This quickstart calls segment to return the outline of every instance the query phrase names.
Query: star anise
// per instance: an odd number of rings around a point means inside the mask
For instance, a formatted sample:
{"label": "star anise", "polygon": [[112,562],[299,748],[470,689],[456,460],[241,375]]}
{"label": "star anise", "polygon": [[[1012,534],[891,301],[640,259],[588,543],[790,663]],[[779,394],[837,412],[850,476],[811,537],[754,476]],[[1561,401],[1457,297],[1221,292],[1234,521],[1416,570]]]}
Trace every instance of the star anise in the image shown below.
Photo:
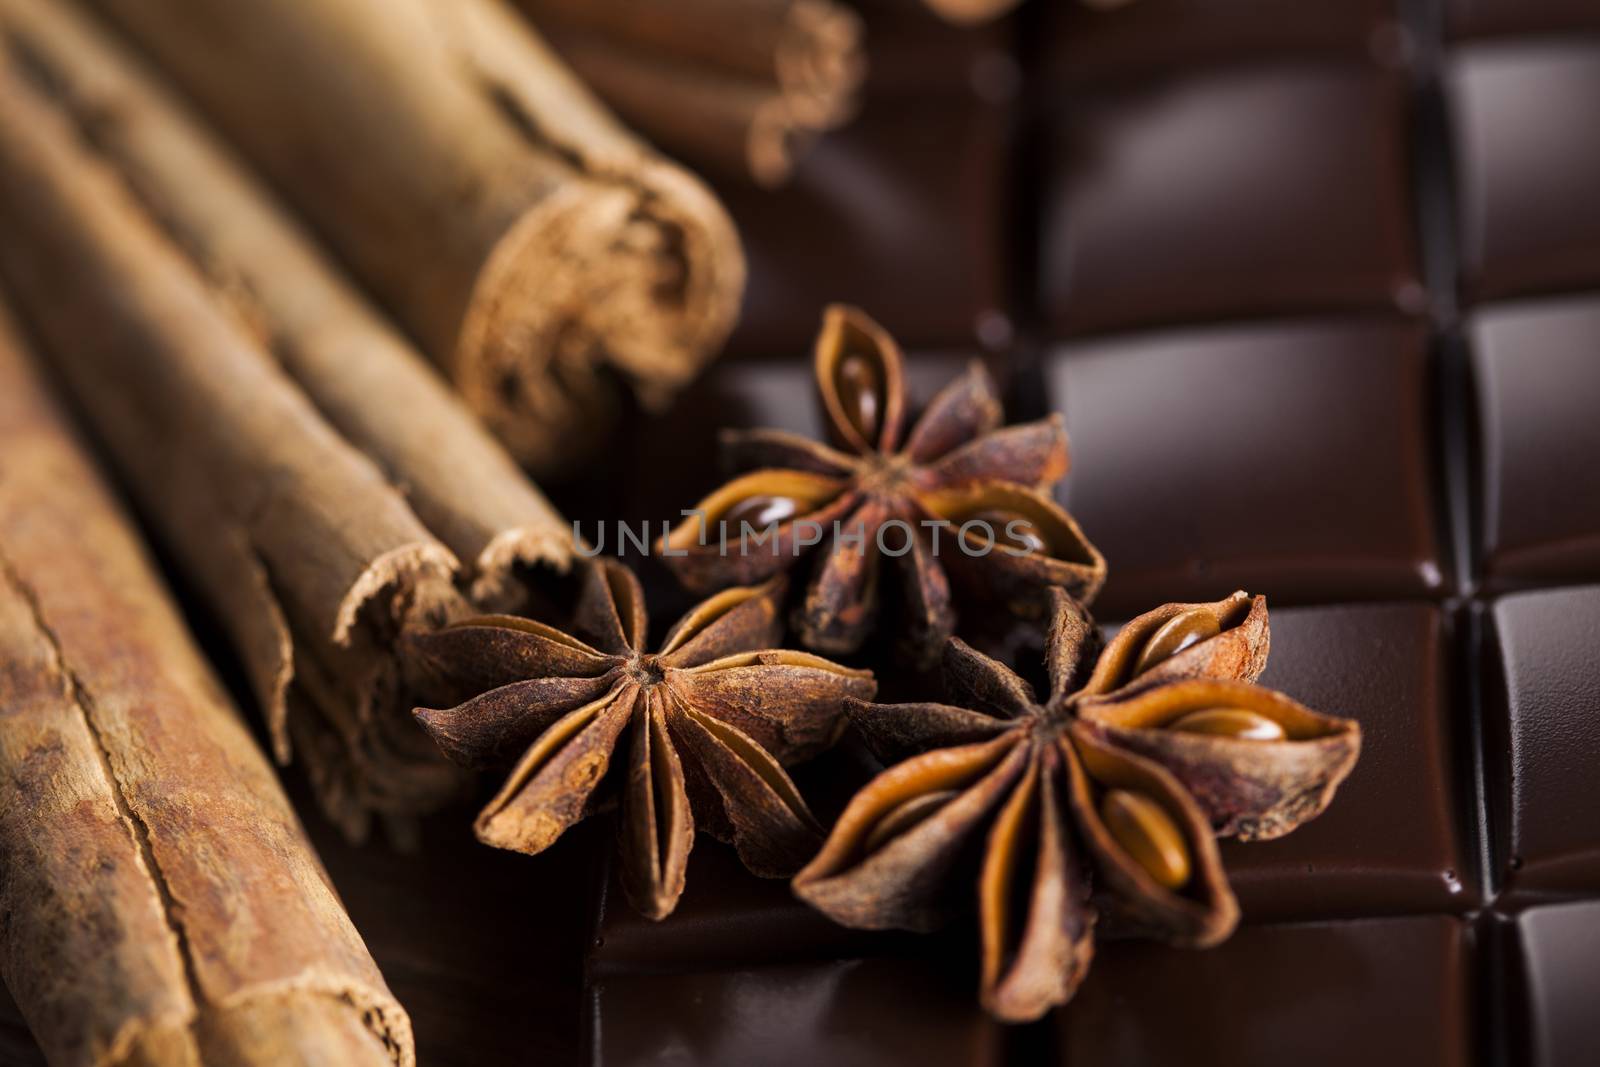
{"label": "star anise", "polygon": [[[876,690],[872,676],[807,653],[774,648],[781,634],[781,579],[756,588],[729,588],[692,609],[668,633],[658,653],[644,652],[648,620],[641,587],[628,568],[609,560],[589,564],[582,578],[574,627],[586,640],[530,619],[498,615],[473,618],[410,640],[415,668],[477,695],[448,710],[417,709],[417,719],[449,757],[471,767],[516,762],[503,786],[475,820],[476,835],[488,845],[537,854],[611,796],[620,800],[619,841],[623,886],[636,909],[657,920],[672,912],[683,889],[686,863],[696,826],[733,845],[749,870],[764,877],[787,877],[815,853],[822,831],[782,764],[802,761],[832,745],[845,724],[839,708],[844,697],[870,698]],[[626,752],[626,764],[607,775],[617,751]]]}
{"label": "star anise", "polygon": [[828,307],[815,349],[815,376],[832,446],[773,429],[724,433],[722,445],[736,467],[757,467],[702,499],[694,515],[667,532],[656,549],[684,585],[696,592],[759,581],[793,566],[814,546],[819,554],[795,625],[803,643],[822,652],[846,654],[859,650],[877,620],[881,557],[894,559],[905,609],[899,629],[903,645],[920,661],[934,661],[954,626],[951,584],[1025,612],[1044,610],[1044,589],[1058,585],[1086,603],[1104,581],[1105,563],[1069,515],[1044,493],[1069,469],[1066,435],[1059,415],[1006,429],[993,382],[978,362],[940,392],[902,441],[906,396],[902,354],[885,331],[855,308]]}
{"label": "star anise", "polygon": [[1097,917],[1186,946],[1210,946],[1229,936],[1239,911],[1219,860],[1217,834],[1259,839],[1280,836],[1322,811],[1358,757],[1360,733],[1356,722],[1317,714],[1279,693],[1251,684],[1266,664],[1268,633],[1265,599],[1241,593],[1212,604],[1169,604],[1131,621],[1096,659],[1098,632],[1084,609],[1057,589],[1047,641],[1048,699],[1039,704],[1027,681],[953,637],[944,655],[947,682],[960,705],[846,703],[851,720],[885,762],[905,758],[862,788],[841,817],[820,854],[793,880],[798,895],[837,921],[852,927],[930,929],[944,922],[970,889],[962,874],[976,867],[981,938],[981,999],[990,1013],[1010,1021],[1030,1020],[1071,997],[1089,965]]}

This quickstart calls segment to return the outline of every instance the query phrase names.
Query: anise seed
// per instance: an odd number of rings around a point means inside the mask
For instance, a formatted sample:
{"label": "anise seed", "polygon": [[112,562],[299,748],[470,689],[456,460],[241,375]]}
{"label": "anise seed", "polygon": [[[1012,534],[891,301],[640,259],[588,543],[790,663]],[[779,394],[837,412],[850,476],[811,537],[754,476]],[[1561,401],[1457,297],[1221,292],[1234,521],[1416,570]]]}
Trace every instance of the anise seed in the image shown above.
{"label": "anise seed", "polygon": [[1279,723],[1254,711],[1243,708],[1216,707],[1190,712],[1170,724],[1167,729],[1178,731],[1211,735],[1243,740],[1279,741],[1285,739],[1287,733]]}
{"label": "anise seed", "polygon": [[1175,616],[1157,629],[1146,642],[1133,667],[1133,677],[1141,674],[1195,644],[1218,635],[1221,627],[1215,615],[1204,608],[1193,608]]}
{"label": "anise seed", "polygon": [[756,494],[737,502],[722,515],[720,521],[735,532],[742,530],[742,523],[748,523],[753,529],[762,530],[788,520],[800,512],[800,504],[795,498],[776,494]]}
{"label": "anise seed", "polygon": [[1100,803],[1101,818],[1117,844],[1157,882],[1168,889],[1177,890],[1188,882],[1192,870],[1189,852],[1180,830],[1163,808],[1148,796],[1131,790],[1113,789],[1107,791]]}
{"label": "anise seed", "polygon": [[839,361],[835,375],[837,394],[846,416],[868,444],[874,443],[880,427],[882,390],[876,367],[869,357],[859,353],[850,353]]}
{"label": "anise seed", "polygon": [[870,854],[893,837],[923,821],[956,795],[957,790],[941,790],[912,797],[890,810],[874,827],[863,843],[863,851]]}

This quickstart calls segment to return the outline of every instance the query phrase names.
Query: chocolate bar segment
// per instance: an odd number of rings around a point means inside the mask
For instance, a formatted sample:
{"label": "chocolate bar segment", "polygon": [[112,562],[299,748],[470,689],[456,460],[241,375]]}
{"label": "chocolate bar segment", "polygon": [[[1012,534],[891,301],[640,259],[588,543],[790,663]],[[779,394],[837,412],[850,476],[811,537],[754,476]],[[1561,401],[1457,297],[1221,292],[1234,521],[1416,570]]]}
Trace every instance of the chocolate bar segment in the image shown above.
{"label": "chocolate bar segment", "polygon": [[1459,919],[1422,917],[1243,928],[1220,947],[1201,952],[1182,952],[1140,941],[1104,945],[1078,996],[1059,1012],[1061,1064],[1184,1064],[1190,1067],[1289,1064],[1299,1067],[1348,1067],[1352,1064],[1405,1064],[1409,1067],[1452,1067],[1473,1062],[1468,937]]}
{"label": "chocolate bar segment", "polygon": [[1360,760],[1328,810],[1290,835],[1269,842],[1224,842],[1222,858],[1246,921],[1405,912],[1464,912],[1481,904],[1474,837],[1465,824],[1471,792],[1467,743],[1470,727],[1466,694],[1454,692],[1449,678],[1454,659],[1450,627],[1438,607],[1423,602],[1272,610],[1272,651],[1261,682],[1319,710],[1356,719],[1363,730]]}
{"label": "chocolate bar segment", "polygon": [[1600,138],[1595,138],[1595,101],[1600,98],[1600,43],[1583,36],[1572,41],[1478,46],[1457,52],[1449,76],[1456,158],[1462,285],[1469,299],[1481,300],[1600,285],[1600,217],[1592,209],[1594,190],[1600,183]]}
{"label": "chocolate bar segment", "polygon": [[1600,469],[1593,460],[1600,455],[1600,420],[1595,419],[1600,388],[1600,296],[1590,296],[1497,306],[1478,313],[1470,324],[1471,367],[1476,399],[1480,477],[1478,489],[1479,572],[1491,590],[1577,579],[1600,580]]}
{"label": "chocolate bar segment", "polygon": [[1553,1067],[1591,1062],[1600,1046],[1600,1014],[1595,1011],[1594,992],[1600,985],[1600,902],[1534,908],[1518,917],[1514,927],[1513,987],[1511,993],[1511,1014],[1516,1023],[1512,1037],[1511,1062],[1536,1067]]}
{"label": "chocolate bar segment", "polygon": [[1438,594],[1446,585],[1435,535],[1428,358],[1424,331],[1402,320],[1365,318],[1266,324],[1165,333],[1065,347],[1052,355],[1045,369],[1049,403],[1065,413],[1075,461],[1059,498],[1108,558],[1109,580],[1094,608],[1102,619],[1126,618],[1164,602],[1211,600],[1242,587],[1268,596],[1273,605]]}
{"label": "chocolate bar segment", "polygon": [[1489,615],[1485,662],[1484,709],[1490,811],[1494,828],[1493,853],[1503,891],[1499,904],[1510,907],[1555,897],[1600,892],[1600,782],[1600,716],[1595,713],[1595,694],[1600,691],[1600,585],[1511,595],[1496,602]]}
{"label": "chocolate bar segment", "polygon": [[1051,327],[1069,334],[1162,323],[1357,308],[1424,309],[1426,300],[1419,278],[1406,146],[1408,98],[1403,77],[1371,65],[1311,64],[1242,67],[1115,91],[1074,94],[1063,101],[1061,122],[1048,134],[1039,270],[1042,309]]}

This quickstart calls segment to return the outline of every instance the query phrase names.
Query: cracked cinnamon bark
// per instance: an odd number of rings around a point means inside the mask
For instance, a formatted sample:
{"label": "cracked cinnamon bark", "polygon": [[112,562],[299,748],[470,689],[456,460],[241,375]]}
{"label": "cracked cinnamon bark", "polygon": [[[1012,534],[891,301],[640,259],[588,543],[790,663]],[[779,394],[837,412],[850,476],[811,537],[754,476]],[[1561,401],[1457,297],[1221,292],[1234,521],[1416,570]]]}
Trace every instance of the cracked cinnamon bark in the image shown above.
{"label": "cracked cinnamon bark", "polygon": [[610,115],[524,21],[497,0],[289,0],[228,6],[189,0],[93,0],[97,7],[148,52],[312,223],[403,324],[519,459],[540,475],[577,464],[585,450],[599,446],[622,401],[619,377],[648,405],[666,399],[716,354],[732,326],[744,285],[745,265],[735,232],[721,205],[699,181],[643,144]]}
{"label": "cracked cinnamon bark", "polygon": [[[277,756],[305,759],[325,811],[353,838],[366,832],[372,813],[401,818],[433,808],[457,793],[462,780],[415,727],[398,683],[392,643],[408,627],[426,626],[461,609],[457,557],[422,523],[381,467],[335,429],[268,350],[266,337],[289,346],[310,334],[281,328],[286,320],[248,317],[136,196],[128,176],[86,139],[89,129],[53,98],[52,82],[11,47],[0,59],[0,264],[63,382],[145,513],[231,637],[266,715]],[[7,1],[0,9],[12,45],[21,5]],[[432,433],[424,412],[411,411],[419,436]]]}
{"label": "cracked cinnamon bark", "polygon": [[0,973],[52,1065],[275,1064],[312,1061],[405,1067],[414,1062],[410,1023],[367,953],[270,769],[199,654],[131,530],[37,379],[6,311],[0,307],[0,676]]}

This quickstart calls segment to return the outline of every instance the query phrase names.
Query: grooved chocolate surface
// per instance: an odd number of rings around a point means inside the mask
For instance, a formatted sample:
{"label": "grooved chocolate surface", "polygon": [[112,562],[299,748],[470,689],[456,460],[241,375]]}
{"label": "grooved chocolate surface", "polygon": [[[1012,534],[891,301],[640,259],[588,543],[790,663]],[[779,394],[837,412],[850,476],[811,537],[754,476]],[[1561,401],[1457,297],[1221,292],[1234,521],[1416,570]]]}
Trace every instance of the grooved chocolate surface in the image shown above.
{"label": "grooved chocolate surface", "polygon": [[[948,289],[921,287],[933,245],[911,240],[905,292],[882,310],[910,338],[911,366],[981,347],[975,332],[955,332],[975,307],[1004,308],[1014,341],[989,333],[1012,419],[1065,414],[1074,464],[1058,495],[1111,562],[1097,615],[1118,620],[1168,600],[1215,598],[1241,586],[1270,597],[1274,637],[1265,683],[1364,726],[1364,754],[1327,813],[1285,839],[1222,849],[1246,922],[1223,947],[1192,953],[1141,942],[1105,942],[1077,999],[1039,1024],[1007,1029],[999,1046],[1010,1063],[1576,1064],[1594,1059],[1593,1007],[1600,985],[1586,928],[1600,899],[1600,675],[1599,572],[1600,246],[1595,225],[1600,8],[1583,0],[1350,0],[1142,0],[1114,12],[1027,3],[1008,25],[1021,90],[1009,105],[990,98],[1019,134],[1001,151],[1008,182],[972,218],[1003,219],[998,298],[972,273]],[[908,982],[976,983],[975,949],[955,928],[922,974],[902,971],[907,941],[822,932],[781,886],[742,879],[726,851],[700,846],[679,931],[606,907],[593,954],[597,1064],[776,1049],[800,1062],[850,1048],[843,1062],[899,1062],[875,1042],[916,1042],[915,1018],[945,1036],[925,1062],[966,1064],[994,1054],[992,1028],[959,995],[927,1014],[906,1009]],[[774,344],[712,374],[732,420],[802,428],[787,396],[805,348]],[[922,93],[974,94],[973,69],[995,70],[993,28],[968,53],[929,44]],[[800,1034],[782,1011],[733,1011],[737,1026],[700,1028],[712,1005],[771,1004],[792,993],[812,1024]],[[891,46],[894,75],[882,114],[907,106],[907,49]],[[780,255],[817,262],[827,241],[809,231]],[[851,1008],[815,1009],[826,983],[850,991]],[[946,233],[949,219],[929,211],[923,231]],[[885,1009],[870,1021],[845,1022],[871,1002]],[[953,255],[970,236],[935,238]],[[694,472],[691,499],[716,478]]]}

